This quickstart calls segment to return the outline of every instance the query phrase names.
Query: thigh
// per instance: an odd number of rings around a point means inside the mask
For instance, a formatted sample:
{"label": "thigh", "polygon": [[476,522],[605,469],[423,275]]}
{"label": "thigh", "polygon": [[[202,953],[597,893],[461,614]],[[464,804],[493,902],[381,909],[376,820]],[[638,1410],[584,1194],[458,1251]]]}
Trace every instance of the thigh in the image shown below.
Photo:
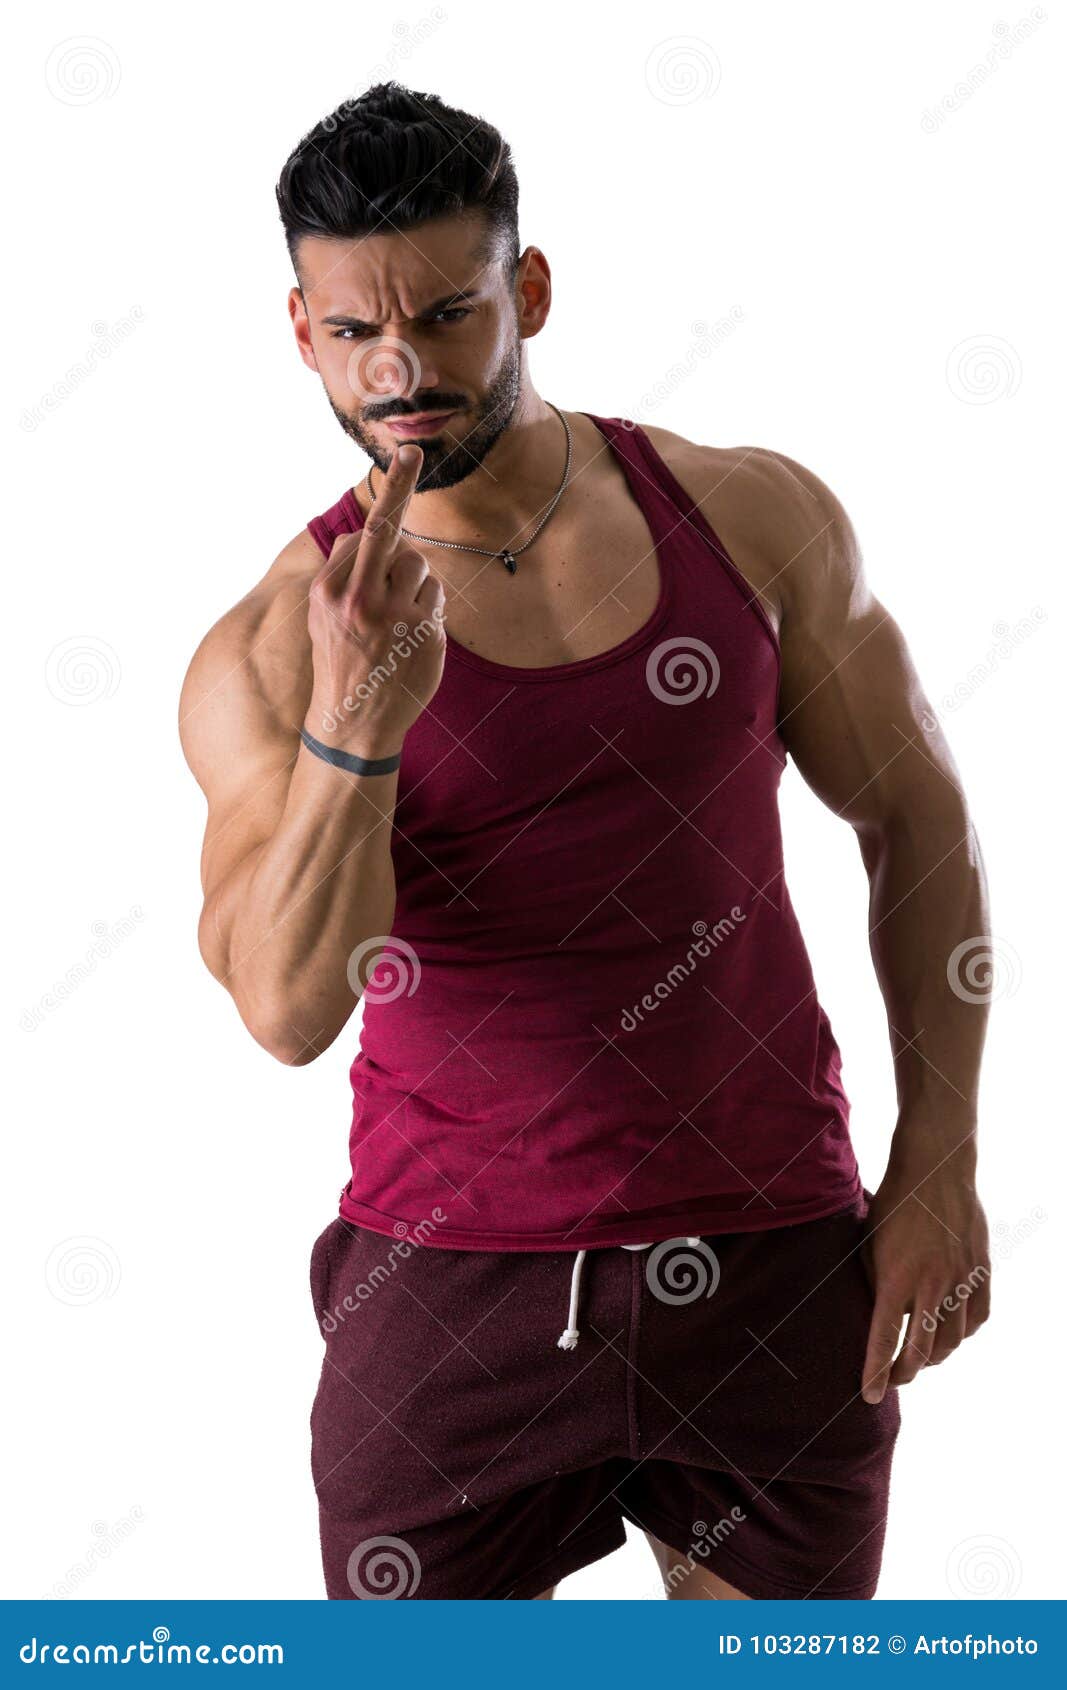
{"label": "thigh", "polygon": [[860,1254],[865,1206],[859,1203],[839,1215],[797,1226],[701,1241],[716,1257],[708,1294],[689,1304],[659,1299],[654,1284],[642,1287],[642,1318],[637,1351],[638,1456],[619,1493],[627,1516],[666,1544],[693,1569],[705,1568],[750,1597],[870,1597],[876,1585],[885,1528],[891,1459],[899,1424],[897,1392],[889,1392],[879,1406],[863,1402],[859,1386],[873,1300]]}
{"label": "thigh", "polygon": [[501,1600],[552,1599],[557,1582],[624,1545],[625,1528],[618,1508],[598,1504],[612,1501],[606,1480],[590,1472],[587,1495],[582,1496],[571,1478],[549,1479],[495,1505],[392,1533],[370,1532],[364,1517],[343,1518],[319,1508],[319,1533],[326,1596],[332,1600]]}
{"label": "thigh", "polygon": [[556,1343],[567,1300],[572,1253],[477,1252],[413,1246],[341,1221],[329,1226],[312,1250],[312,1295],[325,1342],[322,1370],[311,1414],[311,1465],[317,1491],[324,1578],[331,1599],[539,1598],[564,1576],[626,1542],[621,1510],[613,1494],[626,1433],[625,1363],[612,1341],[620,1336],[615,1303],[629,1311],[629,1266],[599,1273],[593,1295],[602,1338],[591,1330],[581,1369]]}
{"label": "thigh", "polygon": [[687,1599],[722,1600],[748,1599],[745,1593],[730,1584],[713,1572],[695,1563],[689,1555],[683,1555],[658,1539],[653,1533],[646,1531],[645,1536],[653,1552],[663,1581],[664,1593],[668,1600]]}

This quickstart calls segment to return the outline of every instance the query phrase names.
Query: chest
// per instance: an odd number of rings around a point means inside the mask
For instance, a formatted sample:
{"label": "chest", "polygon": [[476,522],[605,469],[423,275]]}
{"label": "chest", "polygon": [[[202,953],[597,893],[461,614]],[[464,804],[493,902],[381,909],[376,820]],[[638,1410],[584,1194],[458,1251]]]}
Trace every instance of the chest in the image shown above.
{"label": "chest", "polygon": [[652,617],[660,597],[661,577],[652,533],[643,512],[625,492],[604,493],[575,489],[569,509],[557,511],[535,541],[518,556],[516,574],[510,575],[499,560],[426,547],[429,567],[443,580],[446,592],[445,621],[449,637],[487,660],[517,667],[545,667],[581,661],[614,648],[642,627]]}

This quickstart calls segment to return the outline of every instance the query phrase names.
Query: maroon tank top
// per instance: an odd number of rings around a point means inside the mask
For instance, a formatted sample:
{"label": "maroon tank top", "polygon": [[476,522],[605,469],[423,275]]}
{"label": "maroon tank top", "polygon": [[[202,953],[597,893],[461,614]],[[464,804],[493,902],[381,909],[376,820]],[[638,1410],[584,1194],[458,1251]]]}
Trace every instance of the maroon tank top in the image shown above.
{"label": "maroon tank top", "polygon": [[[780,666],[777,639],[756,597],[639,425],[591,416],[616,456],[657,548],[661,595],[648,622],[619,645],[588,659],[540,669],[500,665],[449,639],[441,687],[404,739],[392,847],[398,894],[392,935],[365,990],[361,1048],[352,1066],[351,1174],[339,1213],[363,1228],[447,1247],[496,1250],[563,1250],[780,1226],[825,1216],[848,1205],[862,1189],[850,1139],[839,1055],[784,882],[777,790],[787,755],[776,724]],[[359,530],[363,519],[351,490],[307,527],[326,556],[336,535]]]}

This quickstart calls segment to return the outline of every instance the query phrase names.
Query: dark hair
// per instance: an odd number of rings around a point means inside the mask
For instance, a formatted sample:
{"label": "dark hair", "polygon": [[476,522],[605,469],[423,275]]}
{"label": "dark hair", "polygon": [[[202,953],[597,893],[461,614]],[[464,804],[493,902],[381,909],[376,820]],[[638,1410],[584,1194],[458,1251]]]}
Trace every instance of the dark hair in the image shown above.
{"label": "dark hair", "polygon": [[278,180],[276,195],[289,253],[299,280],[295,251],[303,234],[346,238],[407,228],[436,217],[482,213],[487,233],[478,254],[484,261],[502,255],[513,281],[518,264],[518,185],[509,147],[495,127],[430,95],[414,92],[391,81],[375,85],[319,121],[291,153]]}

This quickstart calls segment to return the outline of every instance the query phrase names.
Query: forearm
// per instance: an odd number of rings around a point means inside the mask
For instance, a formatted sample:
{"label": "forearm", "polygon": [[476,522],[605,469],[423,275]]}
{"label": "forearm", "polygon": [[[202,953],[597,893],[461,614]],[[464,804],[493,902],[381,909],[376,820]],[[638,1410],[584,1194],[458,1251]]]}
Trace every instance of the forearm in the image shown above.
{"label": "forearm", "polygon": [[[226,935],[228,966],[225,981],[250,1032],[279,1059],[296,1064],[311,1060],[333,1041],[352,1013],[361,981],[348,973],[351,956],[368,938],[388,936],[393,921],[396,889],[391,854],[392,817],[396,799],[397,774],[360,777],[326,763],[302,745],[293,768],[285,810],[274,833],[242,866],[241,874],[221,888],[215,915]],[[365,980],[370,957],[363,959],[361,978]]]}
{"label": "forearm", "polygon": [[869,943],[889,1022],[898,1097],[898,1120],[890,1158],[896,1165],[918,1172],[943,1164],[973,1179],[979,1072],[987,1018],[988,986],[980,960],[977,976],[967,970],[989,952],[989,919],[986,884],[977,840],[961,797],[931,811],[898,813],[859,833],[871,885]]}

